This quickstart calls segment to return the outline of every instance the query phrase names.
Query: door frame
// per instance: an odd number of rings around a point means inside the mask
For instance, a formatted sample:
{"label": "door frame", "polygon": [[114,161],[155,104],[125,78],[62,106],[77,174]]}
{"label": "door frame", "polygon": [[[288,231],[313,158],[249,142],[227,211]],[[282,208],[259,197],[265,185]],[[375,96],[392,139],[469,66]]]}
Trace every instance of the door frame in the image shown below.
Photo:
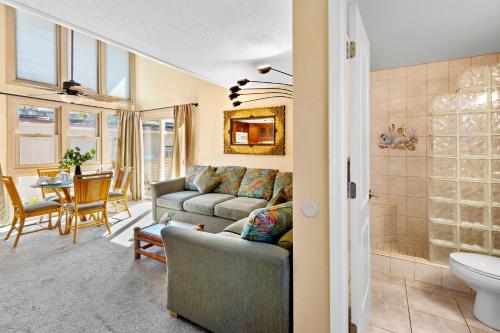
{"label": "door frame", "polygon": [[328,104],[329,130],[329,249],[330,287],[330,333],[347,333],[349,329],[348,289],[349,277],[349,232],[347,186],[347,147],[348,143],[347,116],[345,98],[345,78],[347,22],[347,0],[328,0],[328,38],[329,60],[329,99]]}

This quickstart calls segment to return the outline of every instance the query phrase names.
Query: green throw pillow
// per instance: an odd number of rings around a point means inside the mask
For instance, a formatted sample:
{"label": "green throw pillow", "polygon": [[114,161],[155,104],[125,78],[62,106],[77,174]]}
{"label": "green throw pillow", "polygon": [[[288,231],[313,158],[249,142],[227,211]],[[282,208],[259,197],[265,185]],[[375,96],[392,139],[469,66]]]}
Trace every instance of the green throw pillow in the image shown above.
{"label": "green throw pillow", "polygon": [[248,240],[267,243],[276,244],[280,237],[293,227],[293,202],[289,202],[271,207],[262,208],[254,210],[250,215],[248,220],[241,234],[241,238]]}
{"label": "green throw pillow", "polygon": [[195,185],[194,184],[194,179],[201,173],[207,169],[211,168],[213,167],[207,166],[203,166],[195,165],[193,166],[189,166],[187,169],[185,180],[185,189],[188,190],[197,191],[197,189]]}
{"label": "green throw pillow", "polygon": [[207,169],[197,175],[193,182],[198,191],[203,194],[211,192],[217,187],[220,182],[220,177],[216,174],[214,169],[212,168],[207,168]]}
{"label": "green throw pillow", "polygon": [[282,236],[279,239],[276,245],[290,251],[291,253],[293,250],[293,228],[288,231]]}
{"label": "green throw pillow", "polygon": [[270,207],[281,204],[287,202],[287,201],[284,189],[282,186],[280,189],[278,189],[270,200],[266,207]]}

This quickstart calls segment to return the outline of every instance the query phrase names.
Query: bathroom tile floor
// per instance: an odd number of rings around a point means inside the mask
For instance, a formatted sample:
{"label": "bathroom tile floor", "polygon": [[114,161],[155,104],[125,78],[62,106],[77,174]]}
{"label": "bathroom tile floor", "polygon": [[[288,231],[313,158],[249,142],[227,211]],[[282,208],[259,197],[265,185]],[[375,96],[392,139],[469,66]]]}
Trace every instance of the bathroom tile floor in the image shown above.
{"label": "bathroom tile floor", "polygon": [[474,295],[461,292],[409,279],[391,276],[382,273],[372,272],[372,315],[369,329],[369,333],[404,333],[408,332],[415,333],[477,333],[500,332],[483,324],[473,316],[473,309]]}

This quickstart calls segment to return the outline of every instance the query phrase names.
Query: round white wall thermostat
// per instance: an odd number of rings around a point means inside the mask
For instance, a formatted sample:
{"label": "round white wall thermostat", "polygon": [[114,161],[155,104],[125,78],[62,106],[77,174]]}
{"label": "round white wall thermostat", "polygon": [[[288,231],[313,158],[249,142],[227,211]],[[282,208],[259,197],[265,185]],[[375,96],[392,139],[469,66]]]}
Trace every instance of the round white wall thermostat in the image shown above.
{"label": "round white wall thermostat", "polygon": [[318,211],[317,206],[314,202],[310,201],[307,201],[302,204],[302,213],[307,217],[313,217],[318,214],[317,213]]}

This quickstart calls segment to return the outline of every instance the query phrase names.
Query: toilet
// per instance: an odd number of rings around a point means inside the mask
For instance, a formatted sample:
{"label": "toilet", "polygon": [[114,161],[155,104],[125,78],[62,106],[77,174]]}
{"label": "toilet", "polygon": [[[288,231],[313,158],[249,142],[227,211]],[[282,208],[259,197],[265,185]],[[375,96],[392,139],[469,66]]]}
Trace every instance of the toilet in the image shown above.
{"label": "toilet", "polygon": [[474,315],[481,321],[487,325],[495,329],[500,330],[500,258],[480,254],[472,253],[456,252],[449,255],[449,270],[461,279],[476,291],[476,295],[474,307]]}

